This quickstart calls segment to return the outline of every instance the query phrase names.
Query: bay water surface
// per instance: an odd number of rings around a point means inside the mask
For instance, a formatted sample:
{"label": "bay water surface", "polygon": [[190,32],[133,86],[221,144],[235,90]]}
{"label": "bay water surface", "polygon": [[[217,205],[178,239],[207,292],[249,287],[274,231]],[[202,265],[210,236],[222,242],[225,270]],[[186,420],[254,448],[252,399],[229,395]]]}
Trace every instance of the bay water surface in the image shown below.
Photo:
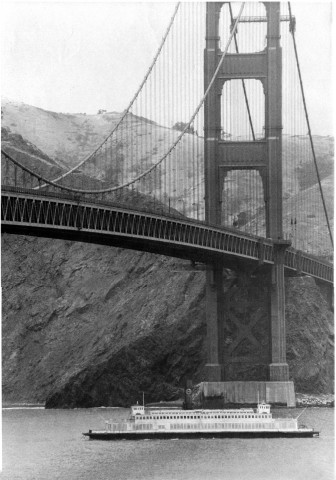
{"label": "bay water surface", "polygon": [[[303,439],[197,439],[122,441],[101,441],[89,440],[81,434],[90,429],[103,429],[105,420],[112,418],[118,420],[128,417],[128,409],[97,408],[93,409],[59,410],[8,408],[3,410],[3,469],[0,477],[4,480],[44,480],[63,479],[103,480],[107,479],[124,480],[245,480],[333,480],[335,472],[334,463],[334,409],[326,408],[309,408],[301,416],[299,422],[321,431],[319,438]],[[274,416],[299,416],[301,409],[280,409],[272,411]]]}

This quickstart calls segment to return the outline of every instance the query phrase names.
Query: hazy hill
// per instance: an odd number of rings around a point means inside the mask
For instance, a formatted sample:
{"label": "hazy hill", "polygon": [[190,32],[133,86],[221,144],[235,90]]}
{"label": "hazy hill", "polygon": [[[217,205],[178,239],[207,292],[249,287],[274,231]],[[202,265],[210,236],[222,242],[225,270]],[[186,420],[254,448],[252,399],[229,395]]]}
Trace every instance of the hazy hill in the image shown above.
{"label": "hazy hill", "polygon": [[[146,390],[148,401],[176,398],[186,378],[200,379],[205,358],[205,275],[203,271],[185,270],[186,262],[161,256],[100,246],[9,235],[2,235],[3,402],[43,402],[47,399],[49,406],[90,406],[104,404],[125,404],[136,399],[140,391]],[[46,174],[62,171],[64,164],[73,165],[79,153],[87,154],[107,133],[119,114],[89,116],[56,114],[13,102],[4,102],[4,144],[11,152]],[[329,392],[333,390],[333,317],[324,293],[311,278],[287,279],[287,351],[291,374],[300,392]],[[286,202],[293,201],[300,195],[311,197],[309,189],[317,189],[311,182],[312,176],[301,173],[292,181],[293,189]],[[324,159],[324,181],[331,191],[332,158],[330,154],[332,139],[320,137],[317,142]],[[241,378],[251,378],[251,372],[241,371]],[[244,295],[243,282],[237,295]]]}
{"label": "hazy hill", "polygon": [[114,124],[119,119],[119,114],[115,113],[99,115],[69,114],[57,113],[48,111],[19,102],[15,102],[7,99],[2,99],[2,126],[9,128],[11,132],[20,134],[25,138],[35,145],[51,158],[60,164],[66,166],[75,164],[78,159],[83,157],[92,152],[94,146],[105,138],[112,129]]}
{"label": "hazy hill", "polygon": [[[2,124],[11,135],[19,134],[47,155],[51,162],[60,167],[57,174],[55,168],[50,171],[49,177],[55,178],[62,170],[76,165],[99,145],[106,137],[121,116],[116,112],[93,115],[75,114],[60,114],[4,99],[2,105],[3,116]],[[293,246],[326,257],[331,255],[331,245],[327,228],[308,137],[284,135],[283,143],[284,234],[292,238]],[[102,162],[99,169],[90,164],[80,169],[90,186],[96,185],[95,179],[109,184],[119,184],[122,169],[123,181],[131,180],[150,167],[163,156],[180,132],[161,126],[142,118],[130,115],[127,119],[127,131],[122,130],[116,144],[108,142],[103,154],[109,156],[114,148],[113,164]],[[195,216],[197,211],[202,219],[204,215],[204,191],[203,138],[185,134],[181,142],[183,162],[179,162],[177,167],[168,166],[160,169],[160,182],[167,187],[171,207],[181,211],[188,216]],[[263,191],[260,178],[258,193],[252,193],[249,188],[251,180],[248,172],[230,172],[224,185],[223,198],[223,223],[232,227],[234,217],[238,218],[240,228],[248,232],[264,235],[265,224]],[[332,137],[314,136],[314,144],[331,225],[333,229],[333,154],[334,142]],[[193,175],[195,167],[195,141],[197,145],[198,156],[198,185],[193,188],[188,187],[187,179]],[[21,144],[14,139],[3,143],[16,157],[24,161],[24,155],[20,155]],[[144,195],[154,195],[153,178],[148,178],[141,187]],[[296,220],[296,228],[291,227],[291,222]],[[194,191],[200,192],[195,198]],[[227,194],[229,203],[225,204]]]}

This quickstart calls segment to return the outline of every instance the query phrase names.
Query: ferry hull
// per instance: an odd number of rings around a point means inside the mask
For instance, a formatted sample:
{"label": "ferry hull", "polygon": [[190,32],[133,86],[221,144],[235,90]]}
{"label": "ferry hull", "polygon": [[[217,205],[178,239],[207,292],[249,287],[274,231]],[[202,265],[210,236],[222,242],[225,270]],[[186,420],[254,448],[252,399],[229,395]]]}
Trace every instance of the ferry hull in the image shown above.
{"label": "ferry hull", "polygon": [[314,430],[297,430],[293,431],[258,431],[254,432],[248,431],[226,431],[204,432],[137,432],[122,432],[118,433],[108,432],[86,432],[83,435],[93,440],[120,440],[169,439],[176,439],[180,438],[184,439],[213,438],[277,438],[281,437],[294,438],[309,438],[319,436],[319,432]]}

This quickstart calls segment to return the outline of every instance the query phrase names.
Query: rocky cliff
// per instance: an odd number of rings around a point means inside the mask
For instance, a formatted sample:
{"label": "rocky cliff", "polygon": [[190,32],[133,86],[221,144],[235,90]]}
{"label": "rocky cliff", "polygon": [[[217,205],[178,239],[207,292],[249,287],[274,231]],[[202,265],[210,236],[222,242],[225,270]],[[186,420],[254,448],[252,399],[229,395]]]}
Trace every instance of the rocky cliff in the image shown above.
{"label": "rocky cliff", "polygon": [[[185,270],[189,263],[165,257],[113,248],[34,238],[4,235],[2,241],[3,329],[3,398],[5,402],[46,402],[50,407],[109,405],[121,405],[137,399],[140,391],[145,391],[148,401],[178,398],[186,379],[200,380],[205,359],[205,280],[203,271]],[[333,367],[333,317],[327,301],[313,279],[309,278],[287,279],[287,352],[291,375],[298,391],[324,393],[332,391]]]}
{"label": "rocky cliff", "polygon": [[[108,247],[2,234],[2,310],[3,352],[2,369],[4,402],[45,402],[50,407],[70,407],[102,405],[124,405],[139,399],[139,393],[145,390],[147,401],[178,399],[186,379],[191,378],[196,384],[202,377],[202,370],[205,360],[205,273],[193,268],[189,263],[167,257]],[[298,391],[312,393],[328,393],[333,391],[333,316],[326,292],[311,278],[289,278],[286,282],[287,352],[291,375]],[[13,119],[7,125],[6,141],[16,150],[30,151],[31,161],[43,158],[43,169],[62,168],[61,162],[50,158],[40,146],[35,146],[32,138],[18,138],[10,128],[10,123],[16,123]],[[244,282],[236,282],[240,291],[236,291],[237,298],[245,296]],[[241,378],[249,378],[250,372],[240,371]],[[239,272],[230,272],[239,279]]]}
{"label": "rocky cliff", "polygon": [[198,278],[204,274],[183,271],[183,264],[177,260],[114,248],[3,235],[3,396],[5,401],[44,402],[49,396],[52,406],[88,406],[104,404],[121,404],[145,389],[150,399],[175,397],[184,379],[192,375],[201,367],[203,354],[204,320],[204,282]]}

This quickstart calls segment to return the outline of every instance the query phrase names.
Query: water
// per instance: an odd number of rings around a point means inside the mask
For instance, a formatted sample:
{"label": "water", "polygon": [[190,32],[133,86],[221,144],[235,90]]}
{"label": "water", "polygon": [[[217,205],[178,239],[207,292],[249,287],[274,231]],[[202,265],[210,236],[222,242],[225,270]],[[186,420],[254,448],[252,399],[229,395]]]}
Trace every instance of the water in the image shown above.
{"label": "water", "polygon": [[[330,480],[334,478],[334,409],[322,408],[307,409],[300,418],[300,422],[322,431],[319,438],[305,439],[223,439],[172,440],[114,441],[109,442],[88,440],[80,434],[90,428],[102,428],[105,420],[113,417],[117,420],[127,417],[128,409],[102,409],[54,410],[32,409],[3,409],[3,469],[1,480],[77,479],[86,480],[217,480],[221,479],[238,480]],[[276,414],[296,416],[303,410],[279,410]]]}

